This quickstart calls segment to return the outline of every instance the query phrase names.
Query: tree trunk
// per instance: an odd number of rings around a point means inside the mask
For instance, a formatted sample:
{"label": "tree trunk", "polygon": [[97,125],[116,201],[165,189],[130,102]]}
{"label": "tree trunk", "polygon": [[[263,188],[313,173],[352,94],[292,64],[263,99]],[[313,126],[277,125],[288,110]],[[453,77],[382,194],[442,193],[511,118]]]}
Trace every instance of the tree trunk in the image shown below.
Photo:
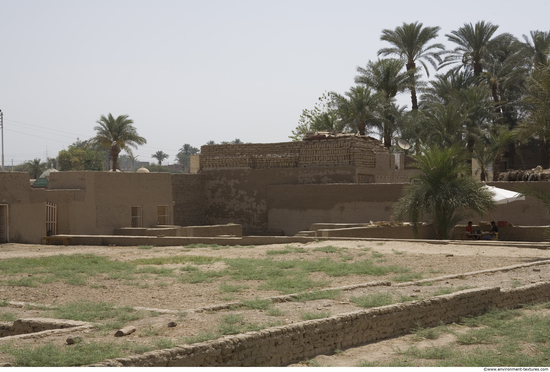
{"label": "tree trunk", "polygon": [[112,169],[115,173],[116,172],[118,163],[117,165],[118,156],[121,150],[116,146],[112,146],[110,150],[110,154],[112,159]]}
{"label": "tree trunk", "polygon": [[498,181],[500,170],[501,160],[502,158],[501,151],[498,151],[493,163],[493,181]]}
{"label": "tree trunk", "polygon": [[[412,110],[418,110],[418,104],[416,90],[416,89],[414,85],[411,88],[411,96]],[[415,62],[413,61],[409,61],[406,65],[406,70],[408,71],[412,70],[416,68]]]}

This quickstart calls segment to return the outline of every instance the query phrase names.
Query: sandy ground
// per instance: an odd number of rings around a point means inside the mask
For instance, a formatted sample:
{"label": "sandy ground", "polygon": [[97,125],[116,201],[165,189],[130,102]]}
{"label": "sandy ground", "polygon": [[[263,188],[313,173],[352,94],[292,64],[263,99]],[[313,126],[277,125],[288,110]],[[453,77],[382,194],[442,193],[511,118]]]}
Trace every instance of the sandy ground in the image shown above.
{"label": "sandy ground", "polygon": [[[394,273],[383,276],[353,275],[334,277],[321,273],[312,273],[308,278],[329,282],[324,288],[337,288],[358,284],[356,289],[342,291],[338,298],[301,302],[292,301],[273,304],[271,311],[223,306],[232,303],[237,304],[244,299],[265,298],[282,295],[278,291],[259,290],[260,281],[231,281],[229,284],[243,287],[238,293],[228,293],[221,290],[223,284],[228,284],[228,278],[192,284],[179,281],[177,277],[142,276],[136,279],[96,277],[89,278],[85,285],[71,285],[56,281],[35,287],[11,285],[6,281],[34,274],[6,275],[0,270],[0,300],[12,303],[0,309],[0,313],[12,313],[16,318],[49,316],[43,308],[31,309],[23,304],[55,305],[84,300],[92,302],[109,302],[121,306],[129,306],[156,310],[154,315],[130,322],[137,330],[123,340],[148,345],[160,339],[178,344],[186,343],[185,339],[215,329],[228,314],[243,316],[246,323],[268,324],[288,324],[303,321],[304,314],[321,313],[333,315],[362,309],[352,303],[351,298],[384,291],[419,299],[430,297],[440,288],[457,290],[466,287],[509,287],[550,280],[550,263],[513,270],[495,270],[490,273],[476,274],[480,270],[504,268],[514,265],[550,260],[550,250],[514,245],[504,242],[453,243],[388,241],[320,241],[315,243],[289,245],[294,249],[302,249],[301,253],[267,254],[271,251],[285,249],[285,245],[271,245],[251,247],[154,247],[148,250],[135,247],[75,246],[54,246],[11,244],[0,245],[0,260],[15,258],[32,258],[60,255],[91,254],[119,261],[131,261],[142,258],[185,256],[205,256],[223,259],[234,258],[248,258],[282,260],[317,260],[325,258],[347,262],[369,259],[379,265],[404,267],[426,279],[433,279],[432,286],[405,284],[396,281]],[[396,348],[410,343],[410,335],[350,349],[330,356],[318,356],[315,361],[324,366],[355,366],[362,360],[376,361],[389,359]],[[50,341],[66,348],[67,333],[41,338],[27,338],[16,341],[18,345],[39,345]],[[113,332],[85,331],[71,337],[83,337],[87,342],[122,340],[113,336]],[[226,267],[222,260],[212,264],[197,266],[202,270],[219,270]],[[179,275],[184,275],[180,265],[163,265]],[[335,253],[314,250],[329,245],[338,248]],[[0,363],[13,362],[11,356],[0,354]],[[438,280],[446,275],[467,273],[459,278]],[[438,342],[444,343],[453,341],[442,337]],[[176,322],[176,327],[167,327],[170,322]],[[0,344],[8,341],[0,338]]]}

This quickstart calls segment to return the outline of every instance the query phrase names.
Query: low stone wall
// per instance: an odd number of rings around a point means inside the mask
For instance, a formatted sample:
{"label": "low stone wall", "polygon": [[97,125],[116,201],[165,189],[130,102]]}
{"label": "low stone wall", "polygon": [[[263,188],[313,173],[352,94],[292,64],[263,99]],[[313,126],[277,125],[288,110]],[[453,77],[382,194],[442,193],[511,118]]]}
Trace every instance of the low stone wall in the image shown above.
{"label": "low stone wall", "polygon": [[26,319],[19,319],[9,324],[4,324],[0,325],[0,338],[18,335],[27,335],[33,333],[41,332],[49,330],[55,330],[79,327],[85,327],[89,328],[93,327],[89,323],[78,321],[58,319],[40,318],[30,318]]}
{"label": "low stone wall", "polygon": [[115,235],[126,236],[133,236],[176,237],[208,237],[227,236],[242,237],[242,226],[237,224],[227,224],[225,225],[193,226],[188,226],[184,227],[178,226],[159,226],[152,228],[136,228],[128,227],[115,229]]}
{"label": "low stone wall", "polygon": [[387,226],[353,227],[322,229],[317,229],[315,236],[319,238],[338,237],[371,238],[400,239],[436,239],[435,230],[432,224],[427,226],[418,226],[418,236],[415,236],[412,226]]}
{"label": "low stone wall", "polygon": [[517,288],[502,290],[498,287],[478,289],[472,289],[419,301],[397,304],[334,316],[328,318],[266,329],[234,336],[227,336],[220,339],[193,345],[187,345],[165,350],[155,351],[131,357],[108,360],[93,366],[204,366],[283,366],[314,357],[321,354],[329,354],[338,349],[344,349],[408,333],[412,328],[438,326],[441,322],[448,323],[459,321],[461,317],[481,314],[493,308],[514,308],[524,304],[550,300],[550,283],[545,282]]}

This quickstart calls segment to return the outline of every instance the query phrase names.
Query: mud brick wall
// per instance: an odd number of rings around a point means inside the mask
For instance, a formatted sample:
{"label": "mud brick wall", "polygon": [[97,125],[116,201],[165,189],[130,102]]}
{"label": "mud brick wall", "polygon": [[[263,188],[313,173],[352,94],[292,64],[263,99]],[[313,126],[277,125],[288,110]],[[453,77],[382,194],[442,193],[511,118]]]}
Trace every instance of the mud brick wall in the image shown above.
{"label": "mud brick wall", "polygon": [[182,226],[197,226],[205,224],[205,199],[204,182],[203,177],[199,174],[172,174],[172,195],[174,202],[173,211],[174,215],[173,221],[175,225]]}
{"label": "mud brick wall", "polygon": [[327,166],[343,166],[352,165],[372,168],[376,168],[377,154],[389,152],[379,141],[366,137],[348,137],[343,138],[264,144],[241,144],[219,145],[206,145],[201,147],[200,166],[202,170],[229,168],[244,168],[259,169]]}
{"label": "mud brick wall", "polygon": [[460,317],[481,314],[493,308],[515,308],[522,304],[546,301],[550,300],[550,283],[544,282],[518,288],[503,290],[497,287],[492,288],[472,289],[419,301],[397,304],[334,316],[328,318],[266,329],[261,331],[232,336],[199,344],[182,346],[167,350],[156,351],[132,357],[115,359],[96,364],[96,366],[283,366],[312,358],[320,354],[330,353],[337,349],[343,349],[408,333],[412,328],[438,326],[440,322],[449,323],[459,321]]}

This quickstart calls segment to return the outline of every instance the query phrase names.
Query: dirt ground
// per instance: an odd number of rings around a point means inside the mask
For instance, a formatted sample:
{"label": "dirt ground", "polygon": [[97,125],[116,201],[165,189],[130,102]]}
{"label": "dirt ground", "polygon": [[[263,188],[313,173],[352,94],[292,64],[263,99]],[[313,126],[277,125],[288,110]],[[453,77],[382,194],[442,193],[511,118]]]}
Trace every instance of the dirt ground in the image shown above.
{"label": "dirt ground", "polygon": [[[222,285],[227,283],[227,278],[199,283],[184,283],[172,277],[143,276],[133,282],[123,278],[92,277],[85,285],[71,285],[57,281],[33,287],[7,285],[8,276],[0,270],[0,301],[9,301],[10,305],[0,308],[0,313],[13,313],[17,318],[32,317],[48,317],[48,310],[23,305],[28,304],[52,306],[78,301],[105,302],[155,311],[152,315],[130,322],[138,331],[122,338],[114,338],[114,333],[96,330],[58,334],[40,338],[32,337],[16,340],[16,345],[38,345],[51,342],[66,348],[67,337],[82,337],[86,342],[123,340],[151,346],[160,339],[177,344],[186,344],[185,339],[214,330],[223,318],[231,314],[244,316],[245,323],[270,324],[288,324],[303,321],[305,314],[322,313],[330,315],[362,310],[351,302],[351,298],[381,292],[421,299],[432,296],[439,290],[454,290],[477,287],[510,287],[550,280],[550,263],[513,270],[497,270],[490,273],[474,274],[480,270],[503,268],[519,264],[550,260],[550,249],[520,247],[504,242],[493,242],[470,244],[459,242],[444,244],[420,242],[378,241],[353,241],[349,240],[286,245],[302,251],[275,255],[268,252],[285,249],[285,245],[270,245],[251,247],[153,247],[149,249],[133,247],[79,246],[54,246],[11,244],[0,245],[0,260],[25,257],[29,258],[59,255],[92,254],[119,261],[131,261],[142,258],[185,256],[205,256],[219,258],[248,258],[282,260],[317,260],[325,258],[347,261],[371,259],[378,265],[407,267],[412,273],[421,273],[421,279],[430,279],[430,285],[397,282],[394,273],[382,276],[349,275],[332,277],[322,273],[311,273],[309,279],[329,281],[325,288],[339,288],[352,285],[358,285],[352,289],[343,290],[337,298],[301,302],[293,301],[276,303],[271,307],[278,312],[224,306],[231,303],[237,304],[244,299],[267,298],[282,295],[278,292],[258,289],[260,281],[231,281],[231,285],[243,287],[238,293],[228,293],[221,290]],[[396,347],[409,344],[407,336],[397,338],[346,350],[330,356],[317,356],[316,361],[323,366],[356,366],[361,360],[382,361],[390,358]],[[200,265],[200,270],[221,270],[225,264],[219,261],[208,265]],[[0,364],[13,362],[11,355],[0,354]],[[181,265],[162,265],[181,274]],[[329,246],[337,248],[336,253],[314,249]],[[443,277],[453,274],[467,274],[452,279]],[[451,342],[444,337],[434,342]],[[168,327],[169,322],[176,322],[176,327]],[[0,345],[7,340],[0,339]]]}

